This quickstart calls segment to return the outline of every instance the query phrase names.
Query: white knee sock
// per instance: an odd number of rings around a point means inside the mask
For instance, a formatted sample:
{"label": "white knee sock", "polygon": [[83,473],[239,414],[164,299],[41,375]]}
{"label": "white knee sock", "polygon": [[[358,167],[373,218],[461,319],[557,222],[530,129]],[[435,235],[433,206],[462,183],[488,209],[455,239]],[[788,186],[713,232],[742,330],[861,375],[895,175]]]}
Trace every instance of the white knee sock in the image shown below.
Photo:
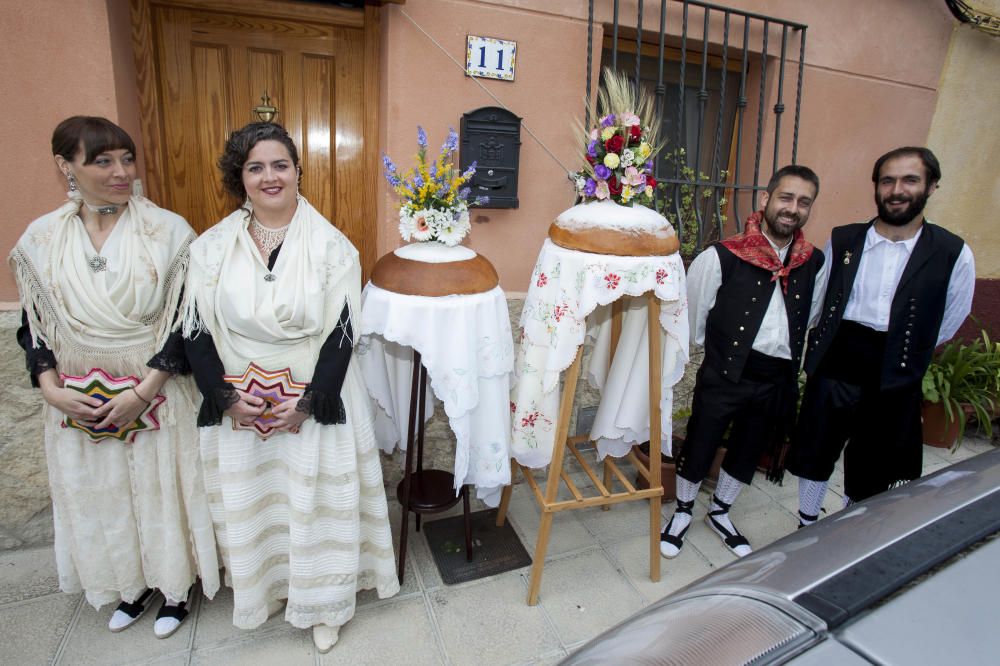
{"label": "white knee sock", "polygon": [[[701,484],[689,481],[678,475],[676,478],[676,490],[678,502],[693,503],[697,496]],[[668,533],[673,536],[677,536],[690,524],[692,517],[690,513],[680,512],[676,511],[669,522],[670,528]]]}
{"label": "white knee sock", "polygon": [[[714,519],[730,533],[737,533],[736,529],[732,523],[728,513],[729,509],[738,497],[745,485],[721,469],[719,477],[709,510],[710,512],[721,511],[725,512],[714,516]],[[726,503],[726,507],[719,505],[719,501]]]}
{"label": "white knee sock", "polygon": [[799,516],[800,522],[804,525],[809,525],[816,521],[821,510],[827,489],[828,485],[828,481],[814,481],[802,478],[799,478],[799,497],[800,503]]}
{"label": "white knee sock", "polygon": [[[715,490],[714,497],[727,504],[732,505],[738,497],[745,484],[730,475],[724,470],[720,470],[719,478]],[[713,502],[712,511],[721,508]]]}

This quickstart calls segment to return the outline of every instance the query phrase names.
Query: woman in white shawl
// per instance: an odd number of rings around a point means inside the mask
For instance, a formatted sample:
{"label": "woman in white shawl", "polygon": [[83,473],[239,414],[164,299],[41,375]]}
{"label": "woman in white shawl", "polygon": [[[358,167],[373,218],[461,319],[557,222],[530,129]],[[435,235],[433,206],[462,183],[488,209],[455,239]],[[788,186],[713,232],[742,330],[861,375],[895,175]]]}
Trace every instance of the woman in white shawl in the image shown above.
{"label": "woman in white shawl", "polygon": [[[251,630],[285,607],[284,619],[298,628],[312,628],[316,648],[325,653],[337,642],[339,627],[354,616],[356,591],[374,587],[382,598],[398,593],[388,515],[369,402],[357,365],[350,362],[354,339],[351,316],[360,311],[360,269],[358,253],[345,236],[298,194],[299,162],[296,147],[283,127],[268,123],[253,123],[231,134],[219,163],[225,189],[245,204],[192,243],[183,328],[188,354],[204,399],[199,419],[206,483],[220,548],[235,595],[234,625]],[[276,430],[264,440],[254,431],[235,427],[252,423],[263,411],[263,400],[227,384],[223,375],[241,376],[252,363],[271,373],[289,368],[292,380],[308,384],[303,394],[273,407]]]}
{"label": "woman in white shawl", "polygon": [[[56,559],[61,590],[84,593],[94,607],[121,600],[108,625],[118,632],[134,623],[149,608],[159,589],[165,597],[153,631],[161,639],[173,633],[184,619],[189,589],[200,575],[206,596],[213,596],[219,585],[219,566],[207,498],[204,492],[195,421],[197,392],[190,378],[170,378],[187,367],[181,338],[169,332],[177,314],[193,231],[182,218],[132,193],[136,173],[134,142],[123,129],[103,118],[74,116],[59,124],[52,137],[53,155],[70,188],[68,202],[31,223],[9,256],[19,287],[23,313],[18,338],[26,353],[32,381],[47,403],[43,411],[45,444],[53,507]],[[64,378],[85,376],[96,368],[115,378],[133,377],[141,381],[106,402],[64,386]],[[63,426],[66,416],[94,429],[123,428],[150,411],[150,403],[160,403],[160,395],[166,398],[155,410],[160,429],[137,432],[132,443],[107,438],[96,440],[82,430]]]}

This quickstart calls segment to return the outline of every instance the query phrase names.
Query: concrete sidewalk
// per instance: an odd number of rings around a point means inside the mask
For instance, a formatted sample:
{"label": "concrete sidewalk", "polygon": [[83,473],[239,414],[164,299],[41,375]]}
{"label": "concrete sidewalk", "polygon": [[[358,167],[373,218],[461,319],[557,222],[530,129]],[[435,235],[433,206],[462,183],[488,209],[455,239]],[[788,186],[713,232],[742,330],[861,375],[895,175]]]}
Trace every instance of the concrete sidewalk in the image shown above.
{"label": "concrete sidewalk", "polygon": [[[411,532],[405,580],[400,594],[382,601],[369,591],[359,596],[356,617],[341,629],[340,641],[328,655],[317,655],[309,632],[293,628],[277,616],[253,632],[240,631],[231,625],[232,594],[222,589],[211,602],[196,594],[191,616],[173,637],[160,641],[152,635],[153,611],[124,633],[112,634],[105,628],[113,607],[96,611],[79,596],[59,593],[51,547],[0,553],[0,664],[203,664],[551,664],[556,662],[587,640],[641,608],[735,559],[702,520],[710,495],[701,492],[682,556],[662,563],[662,580],[653,584],[648,576],[647,504],[639,502],[616,506],[606,513],[597,508],[556,514],[538,606],[525,605],[530,567],[455,586],[444,586],[422,535]],[[734,521],[758,549],[796,529],[797,483],[791,476],[782,488],[760,479],[744,491],[733,510]],[[529,553],[533,553],[540,515],[526,485],[515,486],[509,517]],[[924,447],[925,474],[993,447],[988,440],[968,438],[957,453]],[[827,517],[841,508],[842,476],[839,467],[826,500]],[[394,527],[399,525],[399,505],[391,498],[390,509]],[[672,502],[663,506],[664,519],[674,510]]]}

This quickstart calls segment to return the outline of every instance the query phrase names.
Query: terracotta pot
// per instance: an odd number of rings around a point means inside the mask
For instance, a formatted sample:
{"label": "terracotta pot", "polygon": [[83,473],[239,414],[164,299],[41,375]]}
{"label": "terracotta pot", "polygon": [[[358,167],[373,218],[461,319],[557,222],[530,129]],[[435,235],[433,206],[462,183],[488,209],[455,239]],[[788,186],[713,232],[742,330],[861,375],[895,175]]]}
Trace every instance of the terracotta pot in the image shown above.
{"label": "terracotta pot", "polygon": [[[661,455],[661,484],[663,488],[663,494],[661,498],[661,502],[673,501],[676,497],[676,465],[673,457]],[[638,458],[645,466],[649,467],[648,442],[632,447]],[[635,484],[638,489],[647,489],[649,485],[645,478],[641,474],[637,473]]]}
{"label": "terracotta pot", "polygon": [[[952,448],[957,441],[960,425],[957,418],[949,422],[943,403],[926,401],[922,402],[921,414],[923,438],[923,444],[939,448]],[[975,412],[969,405],[962,405],[963,410],[967,418]]]}

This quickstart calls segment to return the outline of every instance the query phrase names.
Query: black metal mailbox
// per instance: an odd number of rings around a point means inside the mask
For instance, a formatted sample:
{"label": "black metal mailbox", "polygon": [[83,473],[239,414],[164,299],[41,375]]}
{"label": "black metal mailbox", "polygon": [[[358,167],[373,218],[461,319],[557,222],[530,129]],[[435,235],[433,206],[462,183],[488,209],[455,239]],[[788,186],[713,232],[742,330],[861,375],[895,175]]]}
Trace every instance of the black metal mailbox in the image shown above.
{"label": "black metal mailbox", "polygon": [[460,167],[464,171],[473,161],[477,162],[477,170],[471,181],[472,196],[488,196],[490,201],[481,208],[518,208],[517,191],[521,118],[500,107],[483,107],[464,114],[461,122]]}

